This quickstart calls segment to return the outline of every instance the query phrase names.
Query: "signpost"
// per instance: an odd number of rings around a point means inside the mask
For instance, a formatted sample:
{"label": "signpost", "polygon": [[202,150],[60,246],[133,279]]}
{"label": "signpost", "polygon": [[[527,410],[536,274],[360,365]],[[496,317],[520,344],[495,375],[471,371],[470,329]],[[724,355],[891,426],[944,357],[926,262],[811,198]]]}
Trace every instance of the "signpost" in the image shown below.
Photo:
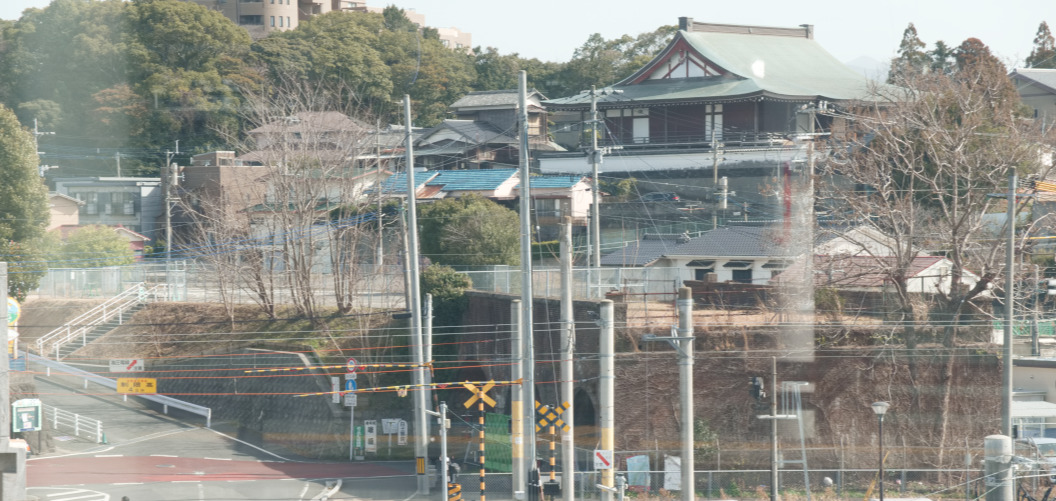
{"label": "signpost", "polygon": [[145,365],[143,359],[111,359],[109,362],[110,373],[141,372],[145,371]]}
{"label": "signpost", "polygon": [[41,430],[42,416],[42,405],[40,399],[21,399],[12,403],[12,432],[18,432],[37,431]]}
{"label": "signpost", "polygon": [[[355,408],[358,402],[357,396],[355,392],[358,387],[355,379],[349,379],[346,377],[353,374],[346,374],[344,400],[344,405],[350,408],[350,460],[363,459],[362,457],[355,454],[357,448],[358,438],[356,434],[355,417]],[[348,366],[351,373],[355,368],[356,364],[354,359],[349,359]]]}
{"label": "signpost", "polygon": [[153,394],[157,393],[157,380],[154,378],[117,378],[117,393],[122,394]]}
{"label": "signpost", "polygon": [[11,326],[16,324],[20,316],[20,304],[13,298],[9,297],[7,298],[8,314],[8,325]]}

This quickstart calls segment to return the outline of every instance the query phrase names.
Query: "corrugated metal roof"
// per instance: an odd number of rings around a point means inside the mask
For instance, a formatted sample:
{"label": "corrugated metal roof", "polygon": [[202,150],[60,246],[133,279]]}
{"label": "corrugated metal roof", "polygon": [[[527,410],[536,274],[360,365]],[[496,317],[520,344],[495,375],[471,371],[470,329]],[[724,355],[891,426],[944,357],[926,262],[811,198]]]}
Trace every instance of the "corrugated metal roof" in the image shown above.
{"label": "corrugated metal roof", "polygon": [[[584,180],[584,176],[568,175],[560,176],[532,176],[530,180],[530,188],[550,189],[557,188],[570,188]],[[518,189],[521,183],[518,183]]]}
{"label": "corrugated metal roof", "polygon": [[439,171],[426,185],[431,186],[443,186],[443,191],[493,191],[519,173],[516,169],[485,169],[483,170],[465,170]]}
{"label": "corrugated metal roof", "polygon": [[[406,172],[400,172],[392,175],[382,182],[380,186],[380,192],[388,194],[406,194],[407,190],[407,177]],[[416,172],[415,176],[416,192],[437,174],[434,172]]]}

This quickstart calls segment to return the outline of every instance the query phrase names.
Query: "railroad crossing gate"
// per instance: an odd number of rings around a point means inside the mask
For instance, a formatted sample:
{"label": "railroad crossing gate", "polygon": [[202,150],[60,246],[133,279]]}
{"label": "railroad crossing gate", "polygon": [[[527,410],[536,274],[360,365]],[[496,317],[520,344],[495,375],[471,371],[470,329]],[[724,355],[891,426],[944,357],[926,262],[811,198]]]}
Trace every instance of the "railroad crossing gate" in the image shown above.
{"label": "railroad crossing gate", "polygon": [[549,406],[536,401],[536,409],[539,416],[536,426],[536,432],[540,432],[552,425],[557,429],[568,432],[570,428],[561,418],[562,413],[570,407],[569,403],[565,402],[558,406]]}

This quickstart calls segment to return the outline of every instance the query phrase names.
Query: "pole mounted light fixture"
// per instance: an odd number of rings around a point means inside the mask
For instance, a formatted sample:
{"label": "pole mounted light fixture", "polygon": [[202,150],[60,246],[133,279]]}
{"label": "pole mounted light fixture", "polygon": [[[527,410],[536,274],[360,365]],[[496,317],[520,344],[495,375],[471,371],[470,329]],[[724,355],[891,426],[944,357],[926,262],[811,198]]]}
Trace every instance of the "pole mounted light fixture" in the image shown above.
{"label": "pole mounted light fixture", "polygon": [[871,404],[873,412],[878,416],[879,434],[879,501],[884,501],[884,463],[883,440],[883,422],[884,416],[891,405],[887,402],[882,401]]}

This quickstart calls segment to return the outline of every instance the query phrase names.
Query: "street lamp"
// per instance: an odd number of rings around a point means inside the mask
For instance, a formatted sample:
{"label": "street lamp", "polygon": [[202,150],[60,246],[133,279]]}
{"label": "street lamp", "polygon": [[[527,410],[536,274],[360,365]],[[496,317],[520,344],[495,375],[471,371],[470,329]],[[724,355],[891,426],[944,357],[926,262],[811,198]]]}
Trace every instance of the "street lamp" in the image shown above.
{"label": "street lamp", "polygon": [[879,501],[884,501],[884,474],[883,429],[883,419],[890,405],[888,402],[875,402],[871,405],[873,412],[878,416],[879,432]]}

